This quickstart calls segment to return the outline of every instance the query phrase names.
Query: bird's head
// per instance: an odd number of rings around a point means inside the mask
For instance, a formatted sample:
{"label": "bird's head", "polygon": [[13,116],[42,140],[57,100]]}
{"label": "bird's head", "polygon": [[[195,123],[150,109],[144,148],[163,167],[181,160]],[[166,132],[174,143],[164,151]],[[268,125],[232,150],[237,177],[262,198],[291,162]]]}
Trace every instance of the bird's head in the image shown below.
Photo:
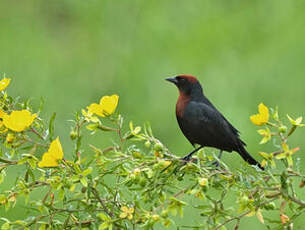
{"label": "bird's head", "polygon": [[166,78],[165,80],[175,84],[181,93],[188,96],[194,96],[200,94],[201,96],[202,92],[202,88],[199,82],[196,77],[189,75],[178,75],[178,76],[170,78]]}

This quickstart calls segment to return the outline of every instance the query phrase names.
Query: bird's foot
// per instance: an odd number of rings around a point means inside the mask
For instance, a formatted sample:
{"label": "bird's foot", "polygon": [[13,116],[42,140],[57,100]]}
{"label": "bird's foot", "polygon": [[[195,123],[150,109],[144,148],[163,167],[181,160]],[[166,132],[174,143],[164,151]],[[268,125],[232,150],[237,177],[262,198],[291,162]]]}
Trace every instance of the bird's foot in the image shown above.
{"label": "bird's foot", "polygon": [[211,166],[215,166],[216,168],[220,167],[220,165],[219,161],[215,160],[217,161],[213,161],[211,164]]}
{"label": "bird's foot", "polygon": [[192,159],[192,155],[202,148],[204,147],[202,146],[201,146],[197,148],[185,156],[180,159],[186,163],[191,161]]}
{"label": "bird's foot", "polygon": [[211,166],[215,166],[216,168],[220,167],[220,163],[219,160],[221,159],[223,151],[221,149],[217,159],[211,163]]}
{"label": "bird's foot", "polygon": [[180,160],[185,162],[186,163],[191,161],[192,157],[191,155],[187,155],[181,158],[180,159]]}

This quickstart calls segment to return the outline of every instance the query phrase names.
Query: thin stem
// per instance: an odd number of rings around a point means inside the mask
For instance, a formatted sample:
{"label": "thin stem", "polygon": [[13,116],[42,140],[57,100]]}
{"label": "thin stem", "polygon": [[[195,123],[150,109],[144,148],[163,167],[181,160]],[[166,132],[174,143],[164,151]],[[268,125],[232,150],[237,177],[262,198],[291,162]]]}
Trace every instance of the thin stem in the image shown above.
{"label": "thin stem", "polygon": [[45,138],[36,130],[35,130],[32,126],[30,130],[40,138],[40,139],[45,140]]}
{"label": "thin stem", "polygon": [[92,187],[91,186],[94,195],[99,202],[102,206],[104,210],[108,215],[112,217],[113,215],[113,213],[109,212],[108,208],[106,207],[103,201],[100,197],[98,192],[96,188]]}

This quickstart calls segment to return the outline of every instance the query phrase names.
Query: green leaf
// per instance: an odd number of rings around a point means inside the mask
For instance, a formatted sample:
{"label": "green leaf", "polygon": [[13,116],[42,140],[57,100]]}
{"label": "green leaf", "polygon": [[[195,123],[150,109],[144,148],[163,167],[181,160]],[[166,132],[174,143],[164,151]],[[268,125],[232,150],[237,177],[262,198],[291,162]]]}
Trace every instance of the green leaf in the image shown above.
{"label": "green leaf", "polygon": [[272,154],[270,154],[263,152],[259,152],[260,155],[264,158],[268,160],[268,159],[272,159],[273,155],[272,157]]}
{"label": "green leaf", "polygon": [[23,226],[26,226],[27,224],[27,222],[20,220],[18,220],[13,223],[15,224]]}
{"label": "green leaf", "polygon": [[87,188],[88,184],[86,177],[82,177],[81,179],[80,177],[80,181],[85,188],[86,186]]}
{"label": "green leaf", "polygon": [[98,128],[103,131],[116,131],[116,129],[102,125],[101,123],[99,126],[98,124]]}
{"label": "green leaf", "polygon": [[100,224],[98,229],[101,230],[107,229],[109,227],[109,223],[107,222],[103,222],[105,223]]}
{"label": "green leaf", "polygon": [[5,176],[5,172],[3,170],[0,174],[0,184],[2,184],[4,180]]}
{"label": "green leaf", "polygon": [[5,223],[1,226],[1,230],[9,230],[10,228],[10,223],[7,222]]}
{"label": "green leaf", "polygon": [[51,142],[54,138],[54,122],[56,117],[56,113],[54,112],[50,119],[49,124],[49,139]]}
{"label": "green leaf", "polygon": [[98,217],[102,220],[107,221],[111,221],[111,220],[106,214],[102,213],[98,213],[97,216]]}
{"label": "green leaf", "polygon": [[129,123],[129,126],[131,133],[134,129],[133,122],[131,120]]}
{"label": "green leaf", "polygon": [[91,131],[96,131],[98,129],[99,125],[98,123],[94,123],[87,125],[86,128]]}
{"label": "green leaf", "polygon": [[36,160],[32,158],[29,158],[27,161],[29,165],[30,165],[32,169],[35,169],[36,167]]}
{"label": "green leaf", "polygon": [[93,170],[92,167],[90,167],[88,168],[81,173],[83,174],[81,175],[86,176],[92,173]]}
{"label": "green leaf", "polygon": [[64,199],[65,195],[65,191],[62,187],[62,189],[60,189],[59,194],[59,199],[62,200]]}
{"label": "green leaf", "polygon": [[277,106],[273,112],[273,118],[275,121],[279,121],[278,107]]}
{"label": "green leaf", "polygon": [[31,169],[29,167],[25,175],[25,181],[28,182],[28,176],[30,176],[33,182],[34,180],[35,182],[35,176]]}
{"label": "green leaf", "polygon": [[46,230],[46,224],[42,224],[39,228],[39,230]]}

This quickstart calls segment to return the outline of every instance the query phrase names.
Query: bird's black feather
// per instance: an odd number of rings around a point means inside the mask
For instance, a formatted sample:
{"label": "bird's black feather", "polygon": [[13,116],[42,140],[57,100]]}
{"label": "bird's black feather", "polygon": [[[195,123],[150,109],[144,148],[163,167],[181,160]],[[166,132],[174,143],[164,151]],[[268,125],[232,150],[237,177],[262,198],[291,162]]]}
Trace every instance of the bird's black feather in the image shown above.
{"label": "bird's black feather", "polygon": [[263,168],[245,149],[246,144],[240,139],[239,132],[216,108],[204,95],[200,83],[191,76],[179,76],[175,81],[170,80],[175,83],[179,89],[180,95],[177,103],[176,110],[177,120],[183,133],[193,146],[197,144],[204,147],[211,147],[230,152],[234,151],[238,152],[245,161],[252,165],[256,165],[263,169]]}

